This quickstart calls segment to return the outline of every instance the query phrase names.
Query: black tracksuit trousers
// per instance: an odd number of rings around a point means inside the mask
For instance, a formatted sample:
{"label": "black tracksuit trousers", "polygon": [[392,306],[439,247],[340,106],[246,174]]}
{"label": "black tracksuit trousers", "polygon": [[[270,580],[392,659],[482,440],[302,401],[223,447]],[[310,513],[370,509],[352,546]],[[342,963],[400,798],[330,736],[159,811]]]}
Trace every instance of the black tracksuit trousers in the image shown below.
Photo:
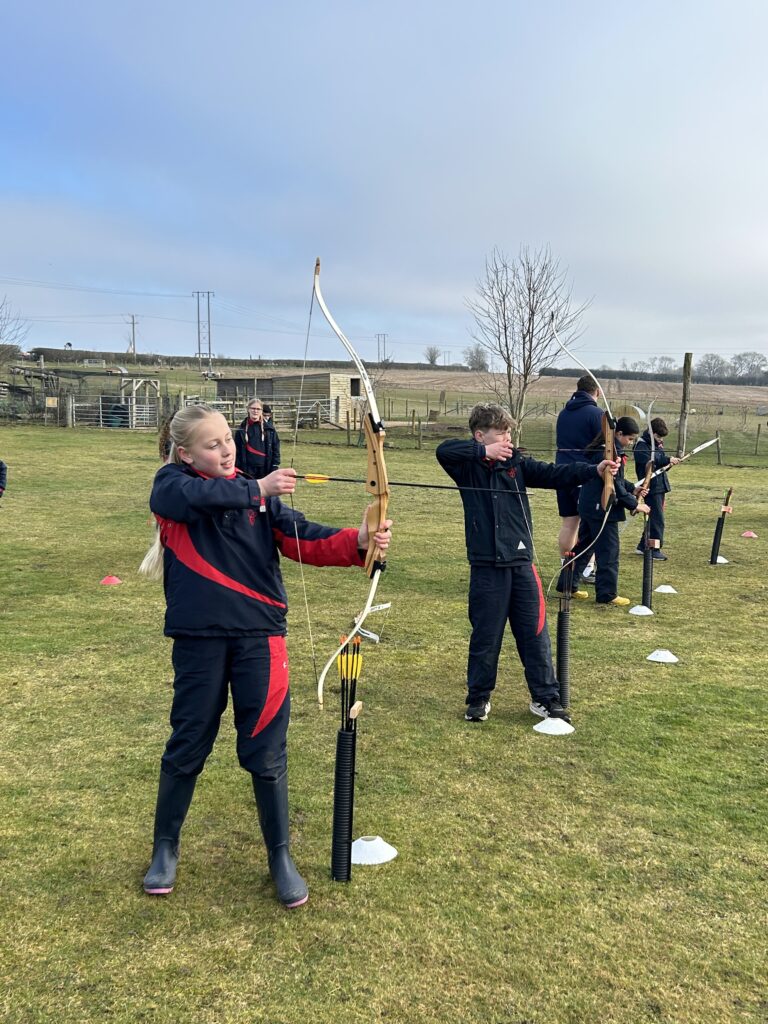
{"label": "black tracksuit trousers", "polygon": [[[644,500],[651,510],[649,518],[649,539],[659,539],[659,547],[663,547],[663,543],[665,520],[664,511],[665,495],[664,491],[656,493],[649,493]],[[642,549],[643,543],[642,536],[637,546]]]}
{"label": "black tracksuit trousers", "polygon": [[201,772],[218,733],[221,717],[227,705],[230,685],[232,691],[238,760],[245,770],[263,779],[277,780],[287,768],[286,735],[290,710],[287,651],[284,636],[198,637],[181,636],[174,639],[173,662],[175,671],[174,692],[170,719],[172,731],[161,761],[162,771],[171,776],[196,776]]}
{"label": "black tracksuit trousers", "polygon": [[467,672],[468,704],[478,703],[488,699],[496,684],[498,663],[506,622],[510,624],[532,699],[538,702],[546,702],[559,697],[559,689],[552,663],[551,646],[546,621],[546,611],[541,582],[535,567],[529,562],[511,567],[471,566],[469,594],[469,618],[472,625]]}
{"label": "black tracksuit trousers", "polygon": [[[576,557],[573,567],[574,578],[578,579],[594,553],[596,563],[595,586],[596,603],[608,603],[618,595],[618,581],[620,548],[618,522],[609,520],[600,533],[603,520],[581,517],[578,538],[574,553]],[[558,590],[564,583],[564,574],[561,574]],[[598,537],[597,541],[593,545],[594,537]]]}

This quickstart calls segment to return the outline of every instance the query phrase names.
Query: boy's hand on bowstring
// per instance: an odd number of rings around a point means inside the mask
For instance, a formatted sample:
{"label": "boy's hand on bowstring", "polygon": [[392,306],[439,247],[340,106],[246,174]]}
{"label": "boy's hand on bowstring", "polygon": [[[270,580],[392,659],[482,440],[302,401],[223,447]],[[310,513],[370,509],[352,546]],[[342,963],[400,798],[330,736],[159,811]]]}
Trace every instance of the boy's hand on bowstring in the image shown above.
{"label": "boy's hand on bowstring", "polygon": [[262,497],[269,497],[295,493],[296,485],[296,470],[290,467],[284,467],[276,470],[264,477],[258,480],[259,487]]}
{"label": "boy's hand on bowstring", "polygon": [[597,467],[597,471],[600,477],[604,477],[606,471],[610,472],[610,476],[615,476],[619,469],[619,463],[616,461],[606,459],[599,463]]}
{"label": "boy's hand on bowstring", "polygon": [[[387,519],[374,535],[375,544],[383,551],[387,550],[391,541],[391,532],[392,520]],[[368,510],[366,508],[358,536],[358,547],[363,550],[367,550],[369,545],[369,532],[367,520]]]}
{"label": "boy's hand on bowstring", "polygon": [[495,461],[504,461],[512,457],[514,452],[514,448],[510,440],[506,439],[485,446],[486,458]]}

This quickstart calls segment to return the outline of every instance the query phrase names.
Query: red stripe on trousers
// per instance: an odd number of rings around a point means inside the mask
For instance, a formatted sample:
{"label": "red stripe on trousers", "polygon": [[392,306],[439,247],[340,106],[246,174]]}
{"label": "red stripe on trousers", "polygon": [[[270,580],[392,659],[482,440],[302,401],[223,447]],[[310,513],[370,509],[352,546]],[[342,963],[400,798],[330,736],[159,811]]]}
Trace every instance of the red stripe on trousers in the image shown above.
{"label": "red stripe on trousers", "polygon": [[223,573],[204,559],[194,546],[185,523],[170,522],[166,520],[163,525],[163,542],[185,566],[194,572],[218,584],[273,607],[286,608],[285,603],[273,599],[248,587]]}
{"label": "red stripe on trousers", "polygon": [[531,564],[532,571],[537,584],[539,599],[539,616],[537,625],[536,636],[540,635],[546,622],[546,607],[541,580],[535,565]]}
{"label": "red stripe on trousers", "polygon": [[268,640],[270,653],[270,671],[267,697],[262,711],[251,735],[253,737],[268,726],[280,709],[287,693],[289,684],[288,659],[285,636],[270,636]]}

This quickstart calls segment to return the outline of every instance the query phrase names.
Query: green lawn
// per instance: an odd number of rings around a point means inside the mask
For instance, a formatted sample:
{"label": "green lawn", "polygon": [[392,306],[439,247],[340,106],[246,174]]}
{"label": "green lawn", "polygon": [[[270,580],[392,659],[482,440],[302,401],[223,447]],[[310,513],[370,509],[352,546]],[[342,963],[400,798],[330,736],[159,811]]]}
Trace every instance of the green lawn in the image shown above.
{"label": "green lawn", "polygon": [[[765,468],[726,468],[695,460],[673,471],[665,562],[654,581],[674,584],[678,595],[655,595],[652,619],[578,602],[572,614],[571,675],[575,735],[552,739],[534,733],[514,644],[506,645],[491,719],[481,726],[463,723],[467,578],[459,500],[443,491],[393,490],[394,547],[379,593],[393,611],[368,620],[384,641],[364,647],[355,834],[380,834],[400,850],[397,860],[377,868],[355,868],[351,885],[334,884],[329,876],[336,695],[318,711],[299,568],[283,564],[290,597],[293,716],[289,737],[294,855],[310,886],[310,904],[290,914],[275,903],[247,779],[237,766],[228,714],[195,798],[184,835],[177,890],[168,899],[149,899],[140,890],[149,855],[158,760],[168,733],[170,642],[162,637],[163,589],[138,577],[135,570],[151,537],[146,501],[157,462],[153,435],[18,427],[0,429],[0,455],[9,465],[9,490],[0,503],[0,655],[2,666],[0,1016],[10,1024],[99,1021],[207,1024],[363,1022],[494,1024],[703,1024],[768,1021],[765,725],[766,721],[768,482]],[[360,571],[305,569],[316,656],[321,665],[364,600],[368,583]],[[340,525],[357,524],[365,503],[362,487],[301,485],[295,503],[312,518]],[[365,466],[361,450],[302,442],[294,458],[302,470],[358,477]],[[555,496],[537,491],[531,500],[544,585],[557,570]],[[387,457],[392,479],[446,482],[430,451],[402,447]],[[641,526],[633,520],[622,535],[621,591],[639,604],[642,561],[631,554]],[[722,547],[728,566],[709,567],[710,547],[722,493],[736,488]],[[655,647],[670,648],[681,661],[671,667],[645,661]],[[108,572],[123,578],[120,588],[98,585]]]}

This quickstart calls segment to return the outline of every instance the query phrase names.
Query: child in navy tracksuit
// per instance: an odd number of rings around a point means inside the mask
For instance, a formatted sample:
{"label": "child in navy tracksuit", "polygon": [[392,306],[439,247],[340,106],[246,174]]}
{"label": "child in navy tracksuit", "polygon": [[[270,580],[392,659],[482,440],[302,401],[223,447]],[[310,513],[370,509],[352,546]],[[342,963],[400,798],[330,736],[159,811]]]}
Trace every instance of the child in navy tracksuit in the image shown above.
{"label": "child in navy tracksuit", "polygon": [[263,404],[259,398],[253,398],[247,408],[247,415],[241,422],[235,435],[236,447],[236,464],[238,469],[258,478],[268,475],[279,467],[281,457],[279,436],[272,422],[264,417]]}
{"label": "child in navy tracksuit", "polygon": [[[660,551],[663,545],[665,521],[664,511],[666,494],[671,490],[668,473],[662,473],[651,479],[649,492],[645,500],[650,510],[648,525],[649,529],[648,535],[650,539],[659,540],[659,546],[653,548],[653,559],[666,560],[666,556]],[[681,459],[666,454],[663,449],[663,439],[668,435],[668,429],[664,420],[658,417],[651,420],[650,428],[654,436],[653,469],[655,471],[669,465],[677,465]],[[646,429],[634,447],[635,468],[638,479],[644,479],[648,464],[651,459],[651,441],[650,432]],[[638,544],[636,550],[639,554],[643,554],[645,547],[643,535]]]}
{"label": "child in navy tracksuit", "polygon": [[[625,520],[625,509],[647,512],[649,508],[641,502],[642,490],[627,482],[624,477],[625,454],[624,446],[633,442],[639,432],[639,426],[633,418],[624,415],[617,420],[614,439],[615,457],[621,467],[614,478],[615,501],[607,513],[601,506],[602,484],[594,479],[583,485],[579,499],[580,524],[578,541],[575,548],[574,573],[579,574],[594,553],[597,567],[595,579],[595,599],[597,604],[628,605],[630,600],[618,595],[619,555],[620,551],[618,523]],[[605,456],[605,440],[602,430],[590,446],[593,463],[599,462]],[[561,574],[559,587],[563,585],[566,573],[565,568]]]}
{"label": "child in navy tracksuit", "polygon": [[7,484],[7,466],[4,461],[0,460],[0,498],[3,495]]}
{"label": "child in navy tracksuit", "polygon": [[[341,530],[312,523],[283,504],[277,496],[295,491],[295,470],[281,469],[257,481],[235,471],[235,444],[226,419],[206,406],[192,406],[176,414],[170,426],[172,445],[169,461],[156,474],[149,504],[158,522],[158,539],[142,564],[143,573],[155,576],[162,565],[167,607],[164,632],[173,638],[174,692],[171,713],[172,732],[162,757],[151,864],[143,882],[149,894],[169,894],[175,883],[180,833],[198,777],[213,746],[231,686],[239,763],[251,776],[271,873],[280,901],[290,908],[306,902],[309,893],[290,856],[289,840],[286,738],[290,705],[285,638],[287,599],[279,567],[279,554],[318,566],[362,566],[369,539],[367,527]],[[375,537],[385,550],[389,545],[388,520]]]}
{"label": "child in navy tracksuit", "polygon": [[540,578],[532,561],[533,545],[531,519],[526,487],[558,488],[591,481],[611,467],[607,462],[598,466],[580,462],[560,467],[525,457],[511,445],[510,431],[515,422],[499,405],[485,404],[474,406],[469,419],[472,441],[450,440],[440,443],[435,455],[443,468],[459,486],[464,509],[467,554],[471,565],[468,610],[472,626],[467,671],[466,721],[486,721],[490,710],[490,694],[495,689],[498,661],[507,620],[512,630],[531,695],[530,710],[537,716],[569,719],[560,702],[559,685],[553,670],[544,599]]}
{"label": "child in navy tracksuit", "polygon": [[[594,397],[598,390],[597,383],[588,375],[584,375],[577,381],[577,389],[558,415],[556,423],[556,448],[555,465],[561,465],[591,461],[586,449],[601,428],[603,414]],[[579,523],[578,508],[579,484],[557,489],[558,512],[561,518],[561,529],[558,538],[561,556],[571,551],[576,543]]]}

